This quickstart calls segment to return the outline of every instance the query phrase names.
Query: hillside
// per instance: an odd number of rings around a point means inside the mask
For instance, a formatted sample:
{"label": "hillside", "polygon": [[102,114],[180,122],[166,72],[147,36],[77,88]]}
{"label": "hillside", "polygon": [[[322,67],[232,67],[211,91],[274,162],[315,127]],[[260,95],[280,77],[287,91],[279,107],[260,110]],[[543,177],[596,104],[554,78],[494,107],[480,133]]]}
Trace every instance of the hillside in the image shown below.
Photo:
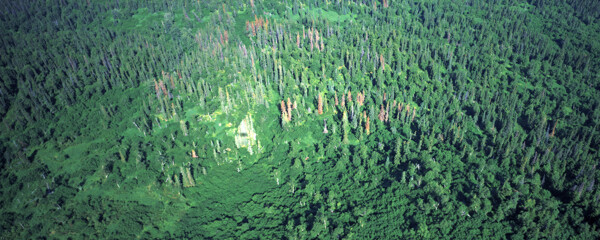
{"label": "hillside", "polygon": [[527,239],[600,239],[600,190],[595,182],[600,179],[597,167],[600,157],[600,3],[587,0],[551,1],[547,0],[447,1],[425,0],[303,0],[93,1],[51,0],[3,1],[0,7],[0,154],[0,238],[13,239],[191,239]]}

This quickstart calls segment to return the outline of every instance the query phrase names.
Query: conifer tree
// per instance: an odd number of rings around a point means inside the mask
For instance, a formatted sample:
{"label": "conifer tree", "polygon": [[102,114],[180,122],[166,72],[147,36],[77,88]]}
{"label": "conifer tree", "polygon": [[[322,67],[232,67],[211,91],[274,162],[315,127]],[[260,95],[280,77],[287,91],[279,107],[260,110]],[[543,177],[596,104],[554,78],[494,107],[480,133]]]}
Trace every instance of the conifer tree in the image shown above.
{"label": "conifer tree", "polygon": [[343,142],[344,144],[348,144],[349,143],[348,136],[350,129],[348,120],[347,111],[345,110],[343,110],[342,122],[343,132]]}
{"label": "conifer tree", "polygon": [[318,97],[318,114],[321,115],[323,114],[323,100],[321,94],[319,94]]}

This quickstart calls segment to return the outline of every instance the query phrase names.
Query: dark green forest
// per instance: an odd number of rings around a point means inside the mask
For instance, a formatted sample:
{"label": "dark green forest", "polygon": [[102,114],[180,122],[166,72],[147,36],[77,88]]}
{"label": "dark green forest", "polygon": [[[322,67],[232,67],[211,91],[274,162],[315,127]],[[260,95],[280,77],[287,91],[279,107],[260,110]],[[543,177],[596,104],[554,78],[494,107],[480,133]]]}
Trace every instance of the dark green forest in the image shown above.
{"label": "dark green forest", "polygon": [[0,239],[600,239],[600,173],[597,168],[600,158],[600,2],[592,0],[407,0],[198,0],[194,1],[64,0],[0,1]]}

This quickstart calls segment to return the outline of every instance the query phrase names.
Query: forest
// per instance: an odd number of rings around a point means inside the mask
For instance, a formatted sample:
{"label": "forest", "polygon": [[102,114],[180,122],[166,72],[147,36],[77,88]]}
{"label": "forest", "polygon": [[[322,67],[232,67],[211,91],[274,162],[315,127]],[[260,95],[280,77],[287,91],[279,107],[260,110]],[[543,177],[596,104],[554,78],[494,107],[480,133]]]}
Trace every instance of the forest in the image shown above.
{"label": "forest", "polygon": [[593,0],[228,0],[165,1],[99,0],[0,0],[0,239],[600,239],[600,173],[597,168],[600,158],[600,2]]}

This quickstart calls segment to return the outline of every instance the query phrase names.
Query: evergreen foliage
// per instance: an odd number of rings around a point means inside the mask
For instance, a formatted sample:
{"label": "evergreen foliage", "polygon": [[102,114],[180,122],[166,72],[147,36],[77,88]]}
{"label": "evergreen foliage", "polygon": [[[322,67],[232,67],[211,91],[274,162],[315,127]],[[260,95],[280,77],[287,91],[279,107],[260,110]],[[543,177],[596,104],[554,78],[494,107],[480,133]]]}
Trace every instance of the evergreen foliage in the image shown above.
{"label": "evergreen foliage", "polygon": [[2,162],[0,173],[0,237],[8,239],[56,238],[271,239],[470,239],[475,238],[600,239],[600,174],[597,169],[600,154],[600,4],[596,1],[500,0],[492,1],[316,0],[90,1],[51,0],[3,1],[0,5],[0,150]]}

